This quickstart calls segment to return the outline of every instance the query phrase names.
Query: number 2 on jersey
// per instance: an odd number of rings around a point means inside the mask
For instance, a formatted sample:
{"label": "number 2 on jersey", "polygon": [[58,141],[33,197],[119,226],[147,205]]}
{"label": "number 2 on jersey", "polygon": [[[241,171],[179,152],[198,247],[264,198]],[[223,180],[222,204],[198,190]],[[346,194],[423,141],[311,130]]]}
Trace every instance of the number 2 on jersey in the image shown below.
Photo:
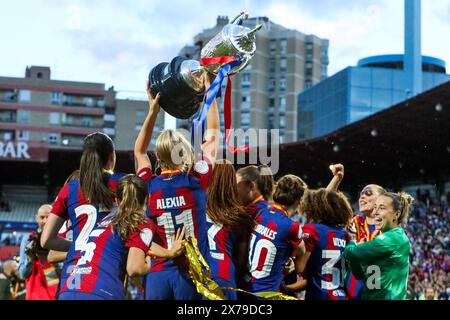
{"label": "number 2 on jersey", "polygon": [[83,215],[87,215],[86,221],[80,233],[75,242],[75,250],[77,251],[84,250],[88,240],[89,235],[95,226],[97,218],[97,211],[95,207],[91,205],[82,205],[75,208],[75,214],[77,219]]}

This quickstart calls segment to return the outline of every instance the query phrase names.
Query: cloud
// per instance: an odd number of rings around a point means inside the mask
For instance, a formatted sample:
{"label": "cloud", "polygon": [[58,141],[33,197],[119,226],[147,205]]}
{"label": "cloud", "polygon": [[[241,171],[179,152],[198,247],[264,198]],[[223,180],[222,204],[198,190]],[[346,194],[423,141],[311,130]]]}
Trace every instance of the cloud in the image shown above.
{"label": "cloud", "polygon": [[[266,16],[277,24],[309,34],[314,34],[330,40],[330,75],[350,65],[355,65],[359,59],[371,55],[403,52],[403,0],[373,0],[344,1],[340,0],[243,0],[231,1],[135,0],[131,1],[113,0],[19,0],[3,3],[0,12],[0,36],[8,41],[8,46],[2,47],[0,66],[1,73],[22,76],[25,65],[44,64],[52,67],[53,75],[59,79],[104,82],[121,90],[128,89],[140,90],[150,68],[163,61],[168,61],[177,54],[184,45],[191,44],[194,36],[203,30],[215,26],[217,15],[228,15],[231,19],[242,9],[248,10],[250,16]],[[450,33],[450,7],[449,0],[422,1],[423,13],[423,47],[425,53],[450,61],[450,48],[443,38]]]}

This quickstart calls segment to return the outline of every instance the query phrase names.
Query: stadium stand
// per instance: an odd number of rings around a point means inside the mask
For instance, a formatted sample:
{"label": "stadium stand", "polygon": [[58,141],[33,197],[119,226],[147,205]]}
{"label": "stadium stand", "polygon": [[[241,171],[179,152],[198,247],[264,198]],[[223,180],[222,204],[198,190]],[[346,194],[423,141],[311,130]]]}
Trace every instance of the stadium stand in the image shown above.
{"label": "stadium stand", "polygon": [[408,222],[407,229],[408,236],[411,242],[410,263],[411,261],[408,288],[409,299],[419,299],[424,300],[428,290],[431,291],[431,295],[434,300],[448,300],[450,297],[450,236],[450,192],[447,197],[443,197],[439,201],[431,197],[425,197],[416,196],[417,201]]}
{"label": "stadium stand", "polygon": [[19,222],[34,222],[34,217],[38,207],[47,201],[47,189],[43,186],[12,185],[3,185],[2,187],[3,199],[9,202],[9,210],[0,210],[0,221]]}

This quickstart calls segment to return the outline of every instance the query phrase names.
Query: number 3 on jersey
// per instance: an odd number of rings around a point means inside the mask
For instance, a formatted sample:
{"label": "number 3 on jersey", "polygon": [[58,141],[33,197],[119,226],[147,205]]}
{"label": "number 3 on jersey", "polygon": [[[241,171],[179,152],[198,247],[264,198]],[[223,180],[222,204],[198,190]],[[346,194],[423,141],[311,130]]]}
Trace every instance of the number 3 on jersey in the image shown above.
{"label": "number 3 on jersey", "polygon": [[[321,285],[322,289],[329,290],[334,290],[338,288],[343,285],[344,276],[345,272],[345,264],[341,257],[341,251],[337,250],[322,250],[322,258],[328,260],[322,267],[322,274],[323,276],[327,275],[331,275],[331,281],[326,281],[322,280]],[[336,265],[339,261],[341,260],[341,269],[337,268]]]}
{"label": "number 3 on jersey", "polygon": [[158,226],[162,226],[164,227],[167,244],[167,248],[170,249],[172,246],[173,240],[172,238],[175,234],[175,224],[177,225],[185,226],[185,237],[195,236],[194,228],[194,224],[192,214],[192,209],[188,209],[183,211],[179,214],[174,217],[175,221],[173,221],[172,213],[168,212],[164,213],[157,217],[157,222]]}

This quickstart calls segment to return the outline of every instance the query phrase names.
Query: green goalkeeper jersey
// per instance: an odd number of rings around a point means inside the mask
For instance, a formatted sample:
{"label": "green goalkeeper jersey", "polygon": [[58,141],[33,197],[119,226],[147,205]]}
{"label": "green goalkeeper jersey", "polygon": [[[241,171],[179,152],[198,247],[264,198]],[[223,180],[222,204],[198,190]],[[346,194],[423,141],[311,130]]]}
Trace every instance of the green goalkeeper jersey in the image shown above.
{"label": "green goalkeeper jersey", "polygon": [[405,232],[401,227],[396,227],[379,235],[371,241],[359,244],[352,242],[345,249],[343,256],[351,270],[357,279],[364,279],[365,283],[362,293],[361,299],[366,300],[406,300],[407,284],[409,269],[409,259],[410,243]]}

